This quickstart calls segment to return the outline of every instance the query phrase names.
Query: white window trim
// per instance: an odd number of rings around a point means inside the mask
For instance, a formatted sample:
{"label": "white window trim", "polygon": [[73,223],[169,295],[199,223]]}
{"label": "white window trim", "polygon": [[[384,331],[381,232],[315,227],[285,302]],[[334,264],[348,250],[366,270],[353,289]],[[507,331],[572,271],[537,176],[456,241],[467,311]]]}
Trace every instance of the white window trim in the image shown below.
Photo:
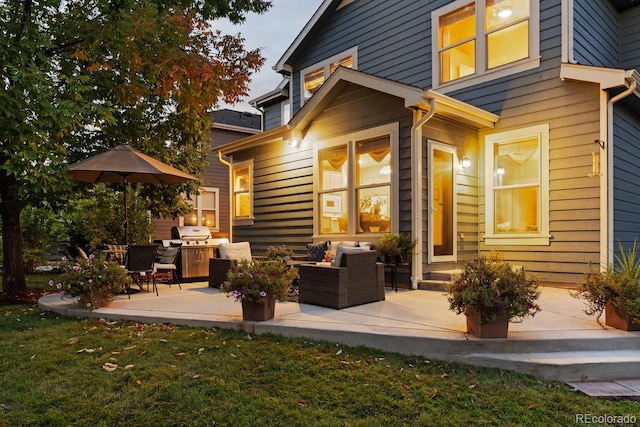
{"label": "white window trim", "polygon": [[[313,227],[314,234],[313,241],[330,240],[338,238],[346,240],[362,240],[370,237],[375,238],[382,233],[356,233],[358,207],[355,195],[356,189],[354,168],[352,163],[355,156],[355,141],[365,140],[385,135],[389,135],[391,155],[391,165],[392,173],[390,179],[390,185],[391,197],[389,209],[391,216],[391,222],[390,231],[397,233],[399,228],[399,204],[398,169],[399,123],[395,122],[319,142],[314,144],[313,158],[314,172],[313,197],[313,216],[314,220]],[[319,185],[320,180],[318,164],[319,160],[319,151],[328,148],[346,144],[349,155],[350,167],[348,173],[347,191],[349,196],[348,215],[349,231],[345,233],[320,234],[320,222],[314,219],[320,218]]]}
{"label": "white window trim", "polygon": [[[540,63],[540,21],[539,0],[530,0],[529,34],[530,48],[529,57],[488,70],[486,68],[486,40],[484,36],[484,22],[485,0],[458,0],[431,13],[432,31],[432,88],[444,94],[475,85],[485,83],[497,79],[539,67]],[[439,17],[474,1],[476,5],[476,70],[474,74],[444,83],[440,83],[440,58],[438,44]]]}
{"label": "white window trim", "polygon": [[335,62],[347,56],[351,55],[353,62],[353,69],[358,69],[357,60],[357,54],[358,48],[355,46],[331,57],[305,68],[300,71],[300,99],[301,105],[305,105],[304,93],[305,89],[304,88],[305,79],[304,78],[307,73],[322,68],[324,69],[324,82],[330,77],[330,65]]}
{"label": "white window trim", "polygon": [[[231,181],[232,179],[231,208],[233,223],[233,225],[252,225],[254,222],[254,178],[253,174],[254,168],[254,163],[253,159],[233,163]],[[249,191],[248,189],[249,197],[249,207],[250,211],[248,217],[236,217],[235,200],[236,200],[235,181],[235,170],[245,167],[248,167],[249,171]]]}
{"label": "white window trim", "polygon": [[[498,245],[521,245],[548,246],[551,238],[549,228],[549,123],[534,126],[486,135],[485,140],[485,193],[486,197],[485,210],[485,242],[487,246]],[[540,154],[539,221],[540,226],[538,234],[524,234],[496,235],[493,230],[494,216],[493,183],[494,157],[494,144],[522,138],[535,136],[539,137],[540,149]]]}
{"label": "white window trim", "polygon": [[[202,187],[201,190],[207,193],[214,193],[214,205],[215,227],[209,227],[209,230],[214,231],[220,231],[219,197],[220,193],[219,188],[209,187]],[[202,208],[202,194],[197,194],[199,195],[195,195],[196,199],[198,216],[198,220],[199,226],[205,226],[200,223],[202,216],[201,212]],[[179,218],[179,225],[184,227],[184,216]]]}
{"label": "white window trim", "polygon": [[[292,113],[292,106],[291,99],[287,99],[286,101],[281,102],[280,108],[281,118],[281,125],[286,125],[291,120],[292,116],[291,111]],[[288,115],[287,112],[287,106],[288,108]]]}

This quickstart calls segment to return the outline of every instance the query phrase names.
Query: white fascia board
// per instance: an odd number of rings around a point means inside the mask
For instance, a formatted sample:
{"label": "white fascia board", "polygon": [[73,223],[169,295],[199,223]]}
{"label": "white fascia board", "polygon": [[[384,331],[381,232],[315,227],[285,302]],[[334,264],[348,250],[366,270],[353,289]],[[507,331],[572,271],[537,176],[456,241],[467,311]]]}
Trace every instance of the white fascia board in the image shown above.
{"label": "white fascia board", "polygon": [[477,128],[494,128],[499,116],[470,104],[460,101],[446,95],[441,94],[432,90],[426,90],[423,95],[424,99],[434,99],[436,102],[436,114],[442,115],[453,119],[457,121],[461,121],[472,125]]}
{"label": "white fascia board", "polygon": [[254,135],[246,137],[241,139],[215,148],[215,151],[219,151],[224,155],[228,155],[251,146],[252,147],[264,145],[269,143],[286,141],[291,139],[291,128],[287,125],[282,125],[282,126]]}
{"label": "white fascia board", "polygon": [[274,70],[279,73],[289,74],[291,72],[291,68],[287,63],[290,57],[300,45],[317,23],[322,15],[324,14],[334,0],[325,0],[318,8],[314,14],[288,48],[282,56],[273,67]]}
{"label": "white fascia board", "polygon": [[610,88],[626,86],[627,74],[626,70],[585,65],[561,63],[560,79],[569,79],[599,84],[602,91]]}

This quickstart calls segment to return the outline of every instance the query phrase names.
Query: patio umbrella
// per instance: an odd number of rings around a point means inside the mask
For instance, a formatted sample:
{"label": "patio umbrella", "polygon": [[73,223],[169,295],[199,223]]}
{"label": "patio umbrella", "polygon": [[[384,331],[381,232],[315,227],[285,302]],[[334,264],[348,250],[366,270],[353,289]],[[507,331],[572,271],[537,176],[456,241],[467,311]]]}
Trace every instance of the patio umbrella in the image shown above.
{"label": "patio umbrella", "polygon": [[92,183],[124,183],[125,244],[128,244],[128,221],[126,187],[126,183],[171,184],[180,183],[200,179],[174,167],[146,155],[126,145],[119,145],[110,150],[93,156],[69,166],[69,171],[74,178],[80,181]]}

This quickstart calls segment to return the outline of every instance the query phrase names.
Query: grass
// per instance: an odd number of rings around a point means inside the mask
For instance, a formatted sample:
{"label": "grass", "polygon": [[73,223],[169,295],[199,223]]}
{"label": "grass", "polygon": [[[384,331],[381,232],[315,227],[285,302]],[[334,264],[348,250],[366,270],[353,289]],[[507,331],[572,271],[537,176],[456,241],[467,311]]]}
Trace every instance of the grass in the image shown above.
{"label": "grass", "polygon": [[212,426],[403,426],[542,426],[575,424],[577,414],[640,416],[640,403],[632,401],[608,401],[589,398],[560,383],[540,381],[529,376],[493,369],[479,368],[383,352],[363,347],[354,348],[329,343],[269,336],[250,336],[236,331],[180,327],[170,325],[98,320],[78,320],[40,311],[33,305],[0,306],[0,371],[2,375],[2,392],[0,396],[0,425],[95,426]]}

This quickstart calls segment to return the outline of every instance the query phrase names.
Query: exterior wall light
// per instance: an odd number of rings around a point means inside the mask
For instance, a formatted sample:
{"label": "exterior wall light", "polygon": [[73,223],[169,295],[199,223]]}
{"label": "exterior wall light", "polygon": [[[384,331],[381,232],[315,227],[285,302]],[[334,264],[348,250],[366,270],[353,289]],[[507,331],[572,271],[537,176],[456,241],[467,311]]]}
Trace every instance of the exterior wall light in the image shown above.
{"label": "exterior wall light", "polygon": [[287,145],[294,148],[298,147],[300,144],[300,140],[296,138],[293,138],[287,142]]}
{"label": "exterior wall light", "polygon": [[468,157],[466,156],[462,158],[461,162],[461,166],[465,169],[467,169],[471,167],[471,159]]}

